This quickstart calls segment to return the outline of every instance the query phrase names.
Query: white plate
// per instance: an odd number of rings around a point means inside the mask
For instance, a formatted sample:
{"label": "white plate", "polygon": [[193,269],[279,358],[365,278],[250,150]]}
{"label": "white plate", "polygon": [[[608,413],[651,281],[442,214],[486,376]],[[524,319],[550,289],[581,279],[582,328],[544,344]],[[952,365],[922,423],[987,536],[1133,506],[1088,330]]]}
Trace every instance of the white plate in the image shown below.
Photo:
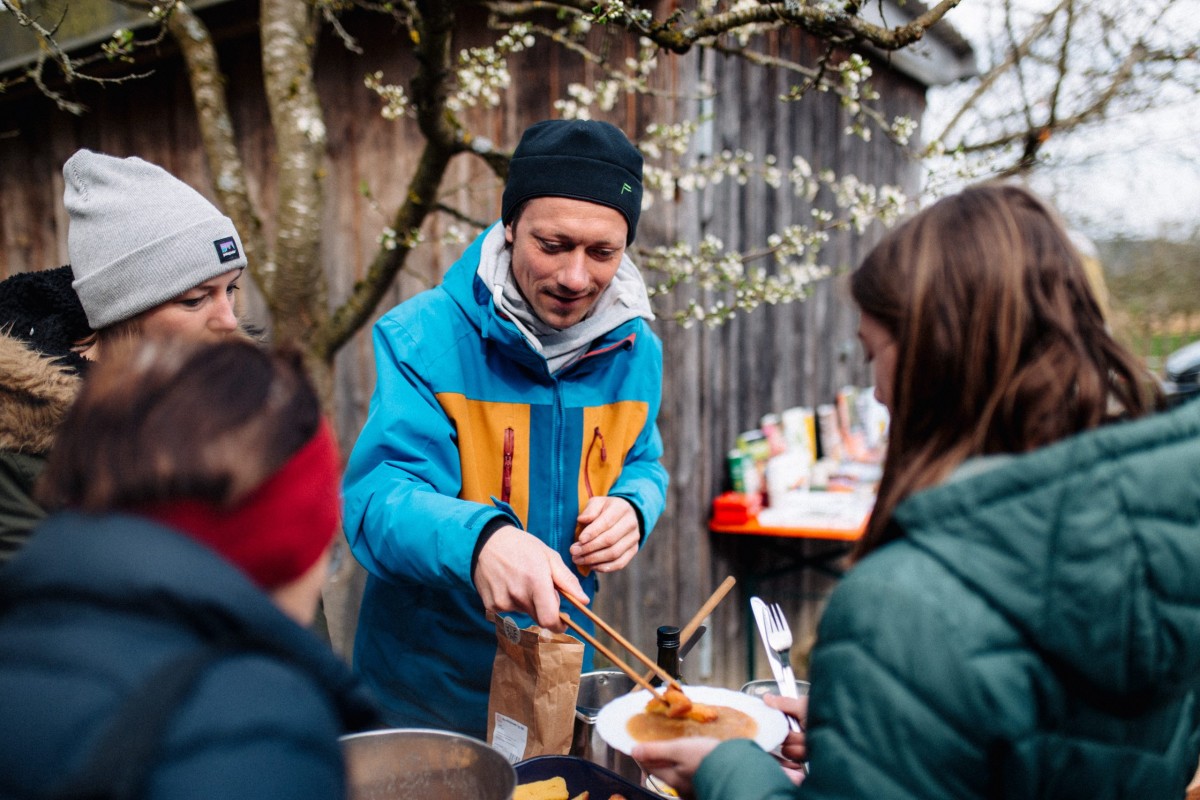
{"label": "white plate", "polygon": [[[684,685],[685,694],[694,702],[731,707],[749,715],[757,724],[757,734],[753,739],[758,745],[768,752],[779,746],[785,739],[788,731],[786,716],[778,710],[769,708],[761,699],[728,689],[716,687]],[[632,717],[643,712],[652,696],[645,689],[623,695],[605,705],[600,711],[596,720],[596,730],[608,745],[628,756],[637,742],[628,734],[627,723]]]}

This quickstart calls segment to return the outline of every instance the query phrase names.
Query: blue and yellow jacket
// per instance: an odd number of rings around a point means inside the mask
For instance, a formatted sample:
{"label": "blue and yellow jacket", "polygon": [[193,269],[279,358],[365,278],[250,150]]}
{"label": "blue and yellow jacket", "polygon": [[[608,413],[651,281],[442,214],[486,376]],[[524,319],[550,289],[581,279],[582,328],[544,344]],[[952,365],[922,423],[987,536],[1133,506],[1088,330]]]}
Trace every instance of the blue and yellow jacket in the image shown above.
{"label": "blue and yellow jacket", "polygon": [[[661,400],[662,344],[641,317],[624,323],[595,341],[585,356],[555,374],[511,322],[496,312],[489,291],[477,277],[483,234],[449,270],[442,285],[418,295],[387,313],[374,327],[377,381],[365,426],[351,454],[344,481],[346,533],[356,558],[368,571],[354,651],[355,668],[375,690],[392,724],[450,729],[483,738],[495,643],[495,627],[488,622],[471,576],[472,555],[481,531],[500,514],[554,548],[573,569],[569,549],[576,533],[576,518],[591,495],[619,496],[633,503],[648,534],[663,511],[667,481],[656,420]],[[580,578],[590,597],[596,591],[595,573]],[[531,624],[527,616],[513,615],[520,626]]]}

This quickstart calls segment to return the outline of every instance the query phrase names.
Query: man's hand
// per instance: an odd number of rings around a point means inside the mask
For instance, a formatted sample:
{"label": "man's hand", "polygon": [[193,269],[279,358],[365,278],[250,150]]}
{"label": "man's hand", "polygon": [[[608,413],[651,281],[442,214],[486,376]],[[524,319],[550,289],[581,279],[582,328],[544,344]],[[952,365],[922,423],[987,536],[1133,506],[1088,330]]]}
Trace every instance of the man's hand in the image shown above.
{"label": "man's hand", "polygon": [[565,628],[559,617],[560,603],[559,592],[569,593],[586,604],[587,597],[577,579],[558,554],[534,536],[513,526],[504,526],[495,532],[485,544],[480,552],[473,575],[476,588],[486,608],[497,612],[518,611],[531,615],[540,626],[561,633]]}
{"label": "man's hand", "polygon": [[633,758],[643,769],[664,781],[683,797],[691,797],[693,793],[692,780],[701,763],[721,742],[717,739],[709,737],[689,737],[671,740],[636,743],[631,754]]}
{"label": "man's hand", "polygon": [[632,506],[627,500],[618,497],[599,496],[591,498],[577,519],[581,529],[571,549],[572,560],[578,567],[594,569],[598,572],[615,572],[627,566],[639,548],[640,536],[637,515]]}

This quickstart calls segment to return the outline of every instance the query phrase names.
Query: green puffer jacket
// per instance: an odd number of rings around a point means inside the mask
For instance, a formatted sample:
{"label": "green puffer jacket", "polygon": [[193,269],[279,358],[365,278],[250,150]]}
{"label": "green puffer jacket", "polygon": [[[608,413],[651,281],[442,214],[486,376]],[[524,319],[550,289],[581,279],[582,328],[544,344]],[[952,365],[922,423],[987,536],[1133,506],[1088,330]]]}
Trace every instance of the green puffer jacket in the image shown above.
{"label": "green puffer jacket", "polygon": [[1146,419],[1107,426],[1026,455],[971,461],[945,484],[909,497],[895,514],[907,534],[858,563],[837,587],[821,620],[810,672],[812,687],[808,732],[812,773],[799,790],[790,786],[770,758],[746,741],[724,743],[705,761],[695,778],[699,798],[958,798],[1182,798],[1200,753],[1200,402]]}

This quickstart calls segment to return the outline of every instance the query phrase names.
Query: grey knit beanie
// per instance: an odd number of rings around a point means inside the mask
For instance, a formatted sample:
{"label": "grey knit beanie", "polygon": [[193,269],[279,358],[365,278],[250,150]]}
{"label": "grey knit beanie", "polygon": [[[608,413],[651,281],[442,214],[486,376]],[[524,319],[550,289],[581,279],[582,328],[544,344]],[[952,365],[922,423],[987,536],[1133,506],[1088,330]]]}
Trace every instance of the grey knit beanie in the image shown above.
{"label": "grey knit beanie", "polygon": [[502,221],[510,224],[518,207],[526,201],[539,196],[558,196],[588,201],[612,207],[625,217],[628,227],[627,243],[633,243],[639,219],[643,190],[643,156],[621,130],[607,122],[586,120],[545,120],[528,127],[513,154],[502,200]]}
{"label": "grey knit beanie", "polygon": [[195,190],[157,166],[135,157],[117,158],[81,149],[64,164],[64,203],[69,216],[68,249],[75,278],[73,284],[93,329],[99,330],[144,312],[211,278],[248,264],[241,241],[232,221]]}

